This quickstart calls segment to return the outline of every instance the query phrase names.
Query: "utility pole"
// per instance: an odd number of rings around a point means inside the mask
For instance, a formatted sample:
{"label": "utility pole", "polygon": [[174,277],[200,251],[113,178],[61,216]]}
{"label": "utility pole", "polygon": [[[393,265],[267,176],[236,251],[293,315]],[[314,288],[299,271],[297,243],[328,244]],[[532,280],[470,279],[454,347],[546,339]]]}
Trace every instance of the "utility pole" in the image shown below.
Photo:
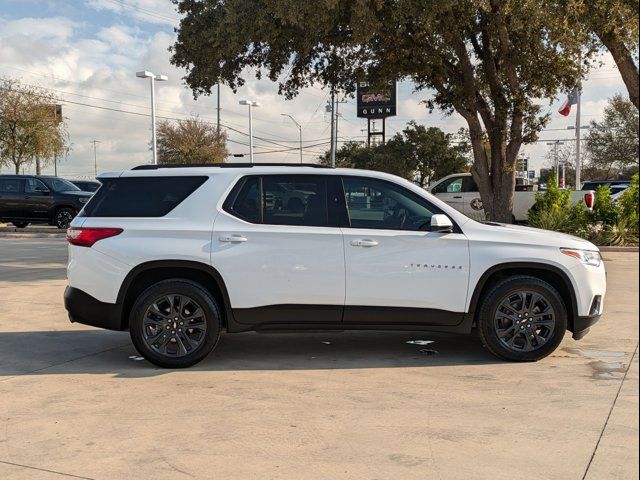
{"label": "utility pole", "polygon": [[281,116],[284,116],[290,118],[299,130],[299,138],[300,162],[302,165],[303,161],[303,150],[302,131],[302,127],[291,115],[282,113]]}
{"label": "utility pole", "polygon": [[220,133],[221,123],[221,119],[220,98],[220,81],[218,81],[217,88],[217,131],[218,135]]}
{"label": "utility pole", "polygon": [[331,92],[331,135],[330,158],[330,164],[332,168],[335,168],[335,159],[336,155],[335,146],[334,139],[335,141],[335,129],[334,131],[335,123],[335,93],[333,89]]}
{"label": "utility pole", "polygon": [[577,99],[576,122],[575,126],[576,134],[576,164],[575,168],[576,176],[576,190],[581,190],[581,165],[582,167],[581,158],[581,125],[580,121],[581,115],[581,92],[579,87],[577,90]]}
{"label": "utility pole", "polygon": [[97,144],[102,142],[95,140],[90,141],[89,143],[93,144],[94,156],[94,176],[97,176]]}

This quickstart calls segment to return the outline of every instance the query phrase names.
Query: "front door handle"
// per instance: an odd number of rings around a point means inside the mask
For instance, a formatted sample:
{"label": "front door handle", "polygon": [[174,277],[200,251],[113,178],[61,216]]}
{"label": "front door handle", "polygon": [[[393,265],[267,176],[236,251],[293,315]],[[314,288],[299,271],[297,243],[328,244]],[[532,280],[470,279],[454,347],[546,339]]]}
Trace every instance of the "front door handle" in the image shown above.
{"label": "front door handle", "polygon": [[455,196],[452,198],[457,199],[461,199],[464,197],[460,196]]}
{"label": "front door handle", "polygon": [[224,235],[219,237],[219,241],[221,242],[228,243],[241,243],[246,242],[249,240],[245,237],[240,235]]}
{"label": "front door handle", "polygon": [[373,247],[378,245],[379,243],[378,241],[367,239],[361,239],[357,240],[353,240],[349,243],[353,246],[362,247]]}

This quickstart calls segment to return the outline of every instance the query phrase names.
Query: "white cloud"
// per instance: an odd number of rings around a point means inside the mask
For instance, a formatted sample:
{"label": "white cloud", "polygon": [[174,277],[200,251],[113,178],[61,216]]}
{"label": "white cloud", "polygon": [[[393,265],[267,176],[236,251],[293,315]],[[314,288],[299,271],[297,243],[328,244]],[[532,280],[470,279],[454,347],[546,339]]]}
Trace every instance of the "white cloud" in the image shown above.
{"label": "white cloud", "polygon": [[[123,8],[119,1],[92,0],[86,4],[99,11],[118,13],[115,17],[104,14],[101,27],[82,28],[71,20],[61,17],[0,20],[0,74],[21,78],[24,83],[37,84],[59,91],[68,122],[73,148],[69,158],[62,163],[59,172],[70,177],[91,175],[93,171],[93,154],[89,141],[98,139],[98,171],[126,169],[149,161],[150,117],[78,105],[73,102],[149,115],[149,83],[135,77],[135,71],[145,69],[168,75],[170,81],[156,84],[158,116],[185,118],[193,113],[212,123],[216,118],[216,95],[200,97],[196,102],[180,78],[186,73],[172,66],[167,48],[174,42],[174,34],[165,27],[176,24],[149,14],[148,10],[169,18],[177,18],[170,1],[127,0]],[[297,146],[298,132],[292,122],[280,114],[288,113],[303,125],[304,140],[329,141],[329,123],[325,108],[328,93],[316,87],[306,89],[291,102],[277,95],[277,85],[265,79],[258,81],[247,74],[247,83],[235,94],[226,86],[221,89],[222,124],[245,133],[229,130],[229,138],[235,142],[248,143],[247,108],[237,104],[241,98],[259,100],[263,105],[254,111],[254,134],[285,146]],[[398,116],[387,120],[387,137],[401,130],[410,119],[454,133],[465,123],[459,115],[446,116],[437,111],[431,115],[421,101],[430,97],[430,91],[414,93],[410,84],[402,83],[398,90]],[[603,66],[585,82],[583,116],[585,123],[601,115],[607,98],[624,88],[610,60],[605,57]],[[366,121],[357,118],[354,99],[348,99],[348,104],[341,104],[340,139],[364,140]],[[564,130],[544,132],[543,138],[568,138],[572,133],[563,129],[574,121],[573,116],[565,118],[556,113],[561,99],[548,107],[554,117],[549,127]],[[541,143],[522,149],[537,170],[543,163],[548,147]],[[256,155],[260,161],[298,161],[298,151],[288,153]],[[283,147],[256,138],[256,151],[279,150]],[[329,147],[325,144],[305,151],[305,161],[314,161],[317,155]],[[231,153],[247,153],[249,147],[236,143],[228,143]],[[157,24],[150,29],[141,22]]]}

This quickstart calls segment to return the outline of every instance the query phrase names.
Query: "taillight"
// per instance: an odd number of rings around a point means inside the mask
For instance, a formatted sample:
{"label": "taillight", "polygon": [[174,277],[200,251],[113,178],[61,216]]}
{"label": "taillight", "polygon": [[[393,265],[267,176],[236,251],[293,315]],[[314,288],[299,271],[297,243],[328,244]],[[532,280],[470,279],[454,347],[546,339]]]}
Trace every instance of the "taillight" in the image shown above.
{"label": "taillight", "polygon": [[67,235],[66,237],[68,242],[73,245],[86,247],[90,247],[98,241],[100,240],[118,235],[123,232],[123,228],[85,227],[87,228],[77,227],[72,227],[67,230]]}
{"label": "taillight", "polygon": [[592,193],[586,193],[584,196],[585,205],[590,209],[593,208],[594,200],[594,194]]}

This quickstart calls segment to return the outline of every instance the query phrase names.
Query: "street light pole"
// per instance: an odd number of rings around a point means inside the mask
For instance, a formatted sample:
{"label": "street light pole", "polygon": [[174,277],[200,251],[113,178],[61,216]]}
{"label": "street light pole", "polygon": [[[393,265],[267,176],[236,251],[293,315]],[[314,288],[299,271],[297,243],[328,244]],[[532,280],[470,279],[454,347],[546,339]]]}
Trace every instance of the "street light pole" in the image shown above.
{"label": "street light pole", "polygon": [[165,75],[156,75],[149,71],[140,71],[136,73],[136,77],[141,78],[150,78],[151,94],[151,112],[152,134],[152,153],[153,163],[157,164],[156,128],[156,120],[155,97],[155,81],[167,81],[168,77]]}
{"label": "street light pole", "polygon": [[102,142],[95,140],[88,142],[93,144],[94,156],[94,176],[97,176],[97,144]]}
{"label": "street light pole", "polygon": [[559,171],[558,150],[558,145],[564,144],[565,143],[558,140],[557,140],[553,142],[548,142],[545,144],[552,146],[554,146],[554,160],[555,170],[556,182],[556,186],[559,186]]}
{"label": "street light pole", "polygon": [[299,130],[299,136],[300,162],[302,165],[303,161],[303,157],[302,153],[303,149],[302,130],[302,127],[291,115],[282,113],[282,117],[283,116],[289,117],[292,120]]}
{"label": "street light pole", "polygon": [[253,152],[253,141],[252,118],[252,107],[258,107],[260,106],[259,102],[255,101],[247,100],[240,100],[239,105],[245,105],[249,107],[249,126],[250,148],[250,163],[252,164],[254,163]]}

